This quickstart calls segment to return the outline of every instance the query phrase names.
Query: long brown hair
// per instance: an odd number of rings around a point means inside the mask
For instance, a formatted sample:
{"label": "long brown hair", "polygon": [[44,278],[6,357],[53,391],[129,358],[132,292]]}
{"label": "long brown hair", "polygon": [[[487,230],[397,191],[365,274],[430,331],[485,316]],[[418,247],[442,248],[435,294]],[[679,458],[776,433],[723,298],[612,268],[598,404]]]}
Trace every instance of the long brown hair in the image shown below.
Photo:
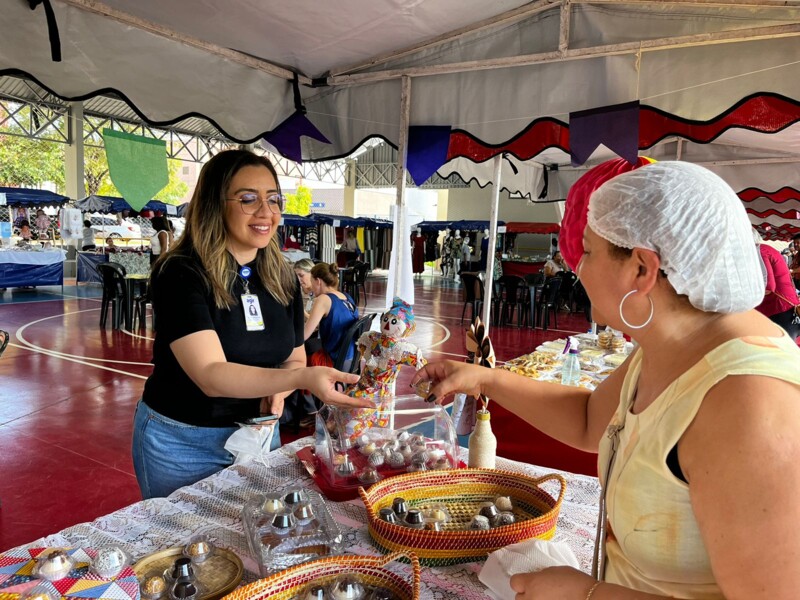
{"label": "long brown hair", "polygon": [[[225,224],[226,199],[232,179],[241,168],[249,166],[262,166],[267,168],[273,176],[280,194],[278,175],[270,160],[245,150],[227,150],[219,153],[206,163],[201,170],[197,185],[186,213],[186,226],[183,234],[176,244],[156,262],[152,271],[155,277],[170,259],[181,256],[185,257],[197,255],[203,267],[202,275],[212,292],[217,308],[229,308],[236,302],[231,292],[238,268],[235,260],[227,249],[228,236]],[[281,253],[276,232],[266,247],[257,251],[256,269],[264,286],[281,305],[288,306],[292,300],[298,283],[294,272]]]}

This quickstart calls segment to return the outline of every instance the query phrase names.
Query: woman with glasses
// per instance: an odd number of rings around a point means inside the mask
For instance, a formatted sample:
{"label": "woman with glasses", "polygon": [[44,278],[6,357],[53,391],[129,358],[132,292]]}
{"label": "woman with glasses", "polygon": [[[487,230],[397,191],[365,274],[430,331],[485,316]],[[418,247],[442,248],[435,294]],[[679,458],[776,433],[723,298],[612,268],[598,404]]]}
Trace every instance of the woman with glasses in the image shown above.
{"label": "woman with glasses", "polygon": [[[274,168],[268,160],[245,150],[221,151],[203,167],[186,218],[184,235],[154,264],[151,280],[153,307],[158,323],[153,350],[153,372],[147,381],[135,415],[133,445],[134,466],[143,497],[166,496],[179,487],[196,482],[232,464],[233,456],[223,448],[226,441],[245,421],[261,416],[282,414],[284,398],[298,386],[308,389],[324,402],[344,406],[366,405],[335,391],[335,382],[355,383],[357,377],[326,368],[307,368],[304,347],[302,298],[295,274],[280,252],[276,233],[284,203]],[[272,449],[280,444],[276,426]]]}

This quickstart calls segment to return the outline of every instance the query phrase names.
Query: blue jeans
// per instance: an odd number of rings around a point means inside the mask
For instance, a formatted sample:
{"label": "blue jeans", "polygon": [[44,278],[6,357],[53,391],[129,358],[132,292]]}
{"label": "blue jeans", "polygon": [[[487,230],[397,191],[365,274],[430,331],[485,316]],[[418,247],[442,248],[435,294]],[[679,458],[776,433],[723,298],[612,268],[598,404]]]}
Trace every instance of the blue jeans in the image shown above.
{"label": "blue jeans", "polygon": [[[187,424],[168,418],[153,410],[140,400],[135,411],[132,450],[134,468],[143,499],[167,496],[177,489],[197,482],[231,465],[235,458],[224,448],[225,442],[239,427],[201,427]],[[270,450],[280,447],[280,436],[277,423]]]}

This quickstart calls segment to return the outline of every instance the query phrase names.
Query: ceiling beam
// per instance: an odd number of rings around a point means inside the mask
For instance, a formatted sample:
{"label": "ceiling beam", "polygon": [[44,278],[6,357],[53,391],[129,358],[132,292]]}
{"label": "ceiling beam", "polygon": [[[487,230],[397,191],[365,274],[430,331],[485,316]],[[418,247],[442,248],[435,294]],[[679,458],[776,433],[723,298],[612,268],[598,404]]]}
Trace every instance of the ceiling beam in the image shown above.
{"label": "ceiling beam", "polygon": [[[669,0],[669,4],[682,4],[696,6],[721,7],[729,8],[733,7],[754,8],[799,8],[797,1],[785,0]],[[663,5],[668,3],[661,0],[569,0],[575,4],[600,4],[629,5]]]}
{"label": "ceiling beam", "polygon": [[469,61],[431,66],[414,67],[359,74],[333,76],[328,79],[329,85],[349,85],[396,79],[403,76],[420,77],[489,69],[506,68],[606,57],[702,46],[792,37],[800,36],[800,21],[794,23],[779,25],[719,32],[662,38],[568,50],[563,52],[556,51],[484,60]]}
{"label": "ceiling beam", "polygon": [[335,77],[340,75],[349,74],[402,58],[411,54],[457,40],[465,36],[474,34],[488,28],[508,25],[557,6],[558,0],[538,0],[496,16],[443,34],[420,43],[398,50],[375,56],[368,60],[333,70],[330,76]]}
{"label": "ceiling beam", "polygon": [[[137,17],[116,9],[96,0],[59,0],[64,4],[94,14],[109,18],[127,26],[134,27],[155,35],[172,40],[226,59],[238,64],[290,81],[294,79],[294,72],[266,61],[238,51],[216,45],[181,33],[148,20]],[[299,79],[301,84],[311,84],[311,79],[302,74]]]}

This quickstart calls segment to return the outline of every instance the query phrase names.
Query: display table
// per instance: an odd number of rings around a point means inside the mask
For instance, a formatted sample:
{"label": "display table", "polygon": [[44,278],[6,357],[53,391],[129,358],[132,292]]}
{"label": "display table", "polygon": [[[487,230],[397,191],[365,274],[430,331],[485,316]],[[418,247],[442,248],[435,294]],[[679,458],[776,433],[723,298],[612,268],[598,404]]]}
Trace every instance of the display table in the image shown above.
{"label": "display table", "polygon": [[98,254],[94,252],[77,252],[77,270],[76,283],[98,283],[102,284],[102,279],[97,269],[97,265],[103,263],[108,262],[108,255],[102,254]]}
{"label": "display table", "polygon": [[526,275],[539,273],[544,266],[545,262],[518,261],[512,260],[502,260],[503,275],[512,275],[522,277]]}
{"label": "display table", "polygon": [[33,250],[12,250],[0,250],[0,288],[4,288],[28,286],[63,285],[64,263],[66,259],[66,251],[59,249]]}
{"label": "display table", "polygon": [[[137,503],[89,523],[80,524],[33,542],[26,546],[80,546],[97,548],[108,545],[118,545],[136,559],[158,550],[185,543],[194,535],[209,535],[215,543],[233,551],[243,560],[246,570],[243,584],[257,579],[256,565],[249,553],[240,518],[241,507],[254,493],[281,492],[296,486],[313,487],[313,482],[293,455],[299,448],[313,443],[312,438],[304,438],[266,455],[264,465],[253,461],[230,467],[207,479],[177,491],[168,498],[158,498]],[[567,542],[575,553],[584,571],[590,571],[599,499],[599,484],[596,478],[562,472],[567,481],[567,491],[560,512],[554,540]],[[468,563],[449,567],[427,567],[422,570],[421,598],[485,599],[488,593],[477,577],[481,564]],[[342,530],[346,552],[353,554],[380,554],[372,544],[367,529],[366,511],[360,499],[341,503],[330,503],[332,513]],[[496,467],[538,477],[553,472],[552,470],[498,458]]]}
{"label": "display table", "polygon": [[136,275],[149,275],[150,269],[149,253],[142,254],[135,252],[120,252],[108,254],[91,252],[78,252],[77,283],[102,283],[102,279],[100,275],[97,271],[97,265],[106,262],[114,262],[122,265],[125,269],[127,274]]}
{"label": "display table", "polygon": [[108,260],[119,264],[124,267],[128,275],[149,275],[150,271],[150,257],[149,253],[128,252],[117,252],[108,254]]}

